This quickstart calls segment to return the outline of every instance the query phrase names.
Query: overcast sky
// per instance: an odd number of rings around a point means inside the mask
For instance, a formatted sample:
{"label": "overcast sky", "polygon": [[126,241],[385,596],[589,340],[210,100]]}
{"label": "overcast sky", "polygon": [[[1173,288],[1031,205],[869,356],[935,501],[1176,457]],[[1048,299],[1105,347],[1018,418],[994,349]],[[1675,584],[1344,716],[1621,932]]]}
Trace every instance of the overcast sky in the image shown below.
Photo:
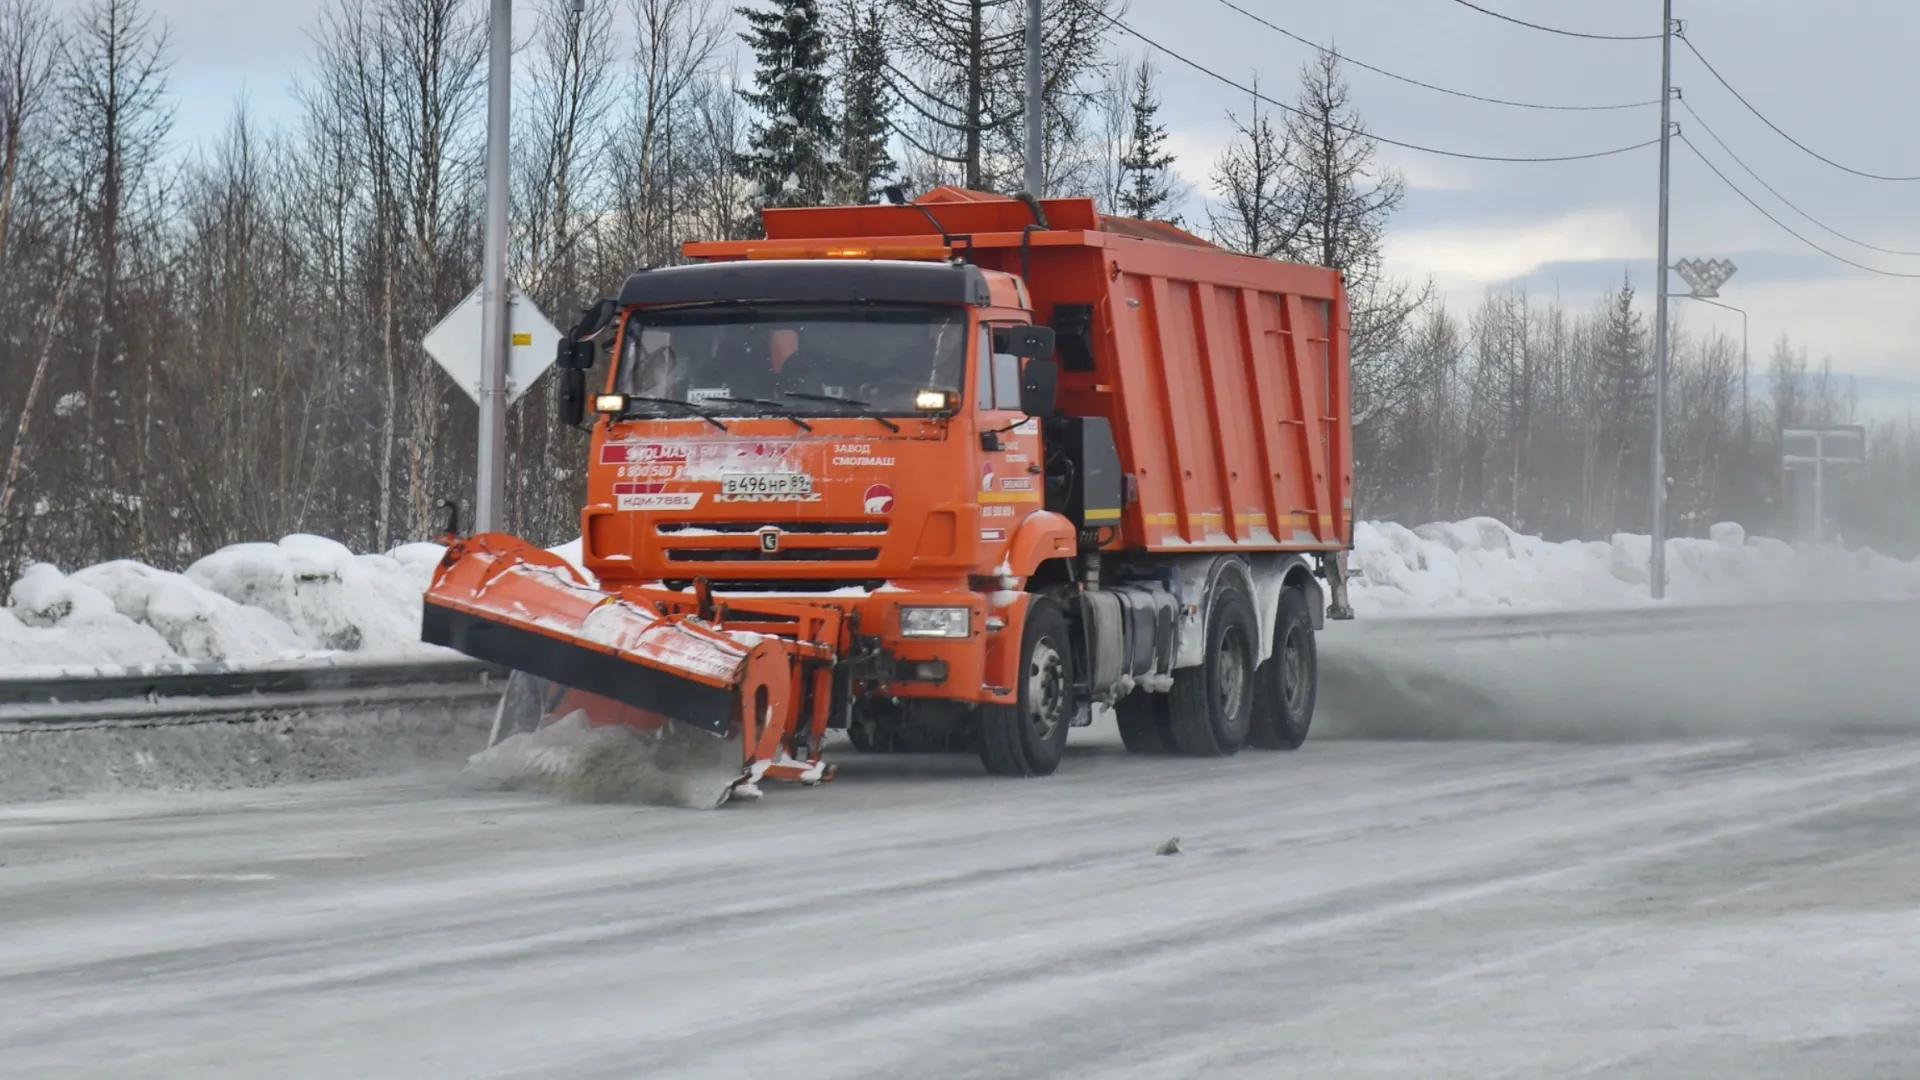
{"label": "overcast sky", "polygon": [[[1657,150],[1592,161],[1554,164],[1481,163],[1383,147],[1385,160],[1406,174],[1408,193],[1389,240],[1392,273],[1436,279],[1451,306],[1466,309],[1490,286],[1513,283],[1583,305],[1627,271],[1648,296],[1657,234]],[[1920,175],[1920,142],[1911,119],[1920,83],[1920,4],[1907,0],[1679,0],[1675,7],[1695,44],[1747,99],[1800,141],[1855,169],[1894,175]],[[1847,372],[1920,378],[1920,280],[1867,275],[1810,250],[1746,206],[1678,142],[1674,142],[1672,257],[1730,257],[1740,268],[1721,298],[1749,311],[1756,368],[1783,331]],[[1587,105],[1658,98],[1659,43],[1575,40],[1508,25],[1449,0],[1234,0],[1268,20],[1366,63],[1465,92],[1524,101]],[[263,118],[288,114],[286,86],[307,60],[309,27],[324,0],[146,0],[173,33],[179,140],[186,146],[219,130],[243,89]],[[1658,137],[1657,108],[1577,113],[1524,110],[1449,97],[1360,70],[1348,70],[1356,103],[1377,136],[1470,153],[1532,157],[1589,152]],[[1920,252],[1920,184],[1863,180],[1819,163],[1768,130],[1676,43],[1673,80],[1709,125],[1776,189],[1832,228],[1880,247]],[[1256,72],[1269,95],[1290,101],[1299,68],[1312,52],[1213,0],[1133,0],[1129,22],[1145,36],[1244,84]],[[1198,193],[1230,132],[1224,111],[1246,109],[1242,95],[1160,54],[1167,119],[1182,173]],[[1478,0],[1480,5],[1535,22],[1598,33],[1658,33],[1659,0]],[[1878,268],[1920,274],[1920,261],[1850,246],[1782,207],[1720,151],[1683,109],[1675,117],[1725,172],[1786,222],[1833,251]],[[1691,326],[1740,334],[1740,316],[1680,300],[1675,310]],[[1116,33],[1116,46],[1133,56],[1147,47]]]}

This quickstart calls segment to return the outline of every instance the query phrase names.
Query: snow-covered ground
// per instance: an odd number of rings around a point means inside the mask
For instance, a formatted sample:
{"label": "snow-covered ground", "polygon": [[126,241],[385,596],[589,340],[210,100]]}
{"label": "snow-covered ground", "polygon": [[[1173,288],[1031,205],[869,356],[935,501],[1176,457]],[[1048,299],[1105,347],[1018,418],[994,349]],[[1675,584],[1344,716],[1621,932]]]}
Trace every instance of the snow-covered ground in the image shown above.
{"label": "snow-covered ground", "polygon": [[602,1078],[1058,1077],[1064,1080],[1572,1077],[1912,1077],[1920,1048],[1919,846],[1920,740],[1730,739],[1610,746],[1312,741],[1296,755],[1249,751],[1227,760],[1127,756],[1111,733],[1071,743],[1060,775],[1027,782],[988,777],[961,755],[847,755],[839,779],[818,789],[775,788],[762,803],[703,814],[478,791],[438,778],[1,807],[0,1039],[8,1076],[314,1079],[359,1076]]}
{"label": "snow-covered ground", "polygon": [[[242,667],[287,663],[338,663],[443,653],[418,641],[421,596],[444,549],[416,542],[383,554],[355,554],[335,541],[298,534],[277,542],[231,545],[174,574],[123,559],[66,573],[47,563],[28,567],[0,610],[0,670],[14,675],[96,668],[151,668],[206,662]],[[1428,611],[1615,608],[1646,603],[1647,536],[1621,535],[1606,543],[1554,543],[1515,532],[1492,518],[1406,527],[1389,523],[1360,523],[1352,560],[1354,604],[1361,617]],[[1920,562],[1900,562],[1870,553],[1797,548],[1725,525],[1710,539],[1678,539],[1668,542],[1669,596],[1676,603],[1713,603],[1816,599],[1920,599]],[[554,550],[578,564],[576,540]]]}
{"label": "snow-covered ground", "polygon": [[[1353,604],[1361,617],[1401,612],[1619,608],[1651,603],[1647,586],[1651,540],[1644,534],[1617,534],[1608,542],[1553,542],[1518,533],[1496,519],[1484,517],[1408,528],[1394,523],[1359,522],[1351,562]],[[1920,560],[1906,563],[1866,551],[1794,546],[1777,540],[1748,536],[1738,524],[1714,525],[1711,538],[1672,538],[1666,544],[1669,603],[1756,603],[1807,600],[1920,600]]]}

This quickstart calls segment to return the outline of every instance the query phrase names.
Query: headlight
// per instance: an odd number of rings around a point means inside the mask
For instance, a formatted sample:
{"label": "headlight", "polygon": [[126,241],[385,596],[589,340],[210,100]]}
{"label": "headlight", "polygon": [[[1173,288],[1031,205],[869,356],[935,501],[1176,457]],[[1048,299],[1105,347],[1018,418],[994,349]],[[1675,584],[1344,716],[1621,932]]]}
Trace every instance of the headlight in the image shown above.
{"label": "headlight", "polygon": [[900,612],[900,634],[905,637],[964,638],[970,634],[970,609],[965,607],[901,607]]}
{"label": "headlight", "polygon": [[624,414],[627,410],[627,398],[625,394],[614,393],[596,395],[594,399],[595,412],[617,416]]}
{"label": "headlight", "polygon": [[927,389],[918,391],[915,396],[915,409],[924,412],[953,412],[958,408],[957,395],[947,390]]}

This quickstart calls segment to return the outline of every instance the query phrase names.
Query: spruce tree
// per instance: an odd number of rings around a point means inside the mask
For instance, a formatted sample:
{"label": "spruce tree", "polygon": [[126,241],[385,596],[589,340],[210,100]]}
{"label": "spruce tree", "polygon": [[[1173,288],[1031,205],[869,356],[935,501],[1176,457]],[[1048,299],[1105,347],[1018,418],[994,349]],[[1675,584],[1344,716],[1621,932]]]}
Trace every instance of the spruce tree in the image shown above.
{"label": "spruce tree", "polygon": [[770,11],[746,7],[735,9],[750,26],[741,36],[756,56],[755,91],[741,91],[741,97],[762,116],[749,135],[749,148],[740,161],[741,172],[749,181],[754,204],[764,207],[819,206],[835,186],[839,171],[836,121],[830,110],[826,80],[827,38],[815,0],[772,0]]}
{"label": "spruce tree", "polygon": [[892,99],[888,81],[888,54],[881,8],[872,2],[860,7],[848,3],[843,34],[845,53],[841,71],[842,109],[841,170],[844,202],[860,204],[870,203],[883,182],[891,178],[897,166],[889,151]]}
{"label": "spruce tree", "polygon": [[1167,216],[1175,195],[1171,167],[1176,157],[1165,148],[1167,133],[1165,126],[1155,119],[1161,103],[1154,87],[1154,70],[1149,61],[1142,60],[1134,76],[1134,93],[1130,106],[1132,121],[1128,152],[1120,164],[1126,179],[1120,192],[1119,207],[1123,215],[1141,219],[1163,220],[1178,224],[1178,216]]}

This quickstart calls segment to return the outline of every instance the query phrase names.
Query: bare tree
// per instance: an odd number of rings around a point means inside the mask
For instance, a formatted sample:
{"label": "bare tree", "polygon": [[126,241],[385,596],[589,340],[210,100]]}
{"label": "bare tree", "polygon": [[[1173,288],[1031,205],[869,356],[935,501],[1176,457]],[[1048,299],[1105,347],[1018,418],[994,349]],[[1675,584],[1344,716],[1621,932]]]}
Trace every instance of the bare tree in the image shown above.
{"label": "bare tree", "polygon": [[18,570],[18,549],[12,541],[11,510],[18,488],[24,453],[27,449],[34,409],[45,382],[65,310],[70,299],[81,256],[79,226],[84,218],[77,212],[72,215],[72,227],[59,262],[60,273],[54,288],[52,304],[43,315],[38,354],[31,379],[22,399],[4,476],[0,478],[0,557],[0,573],[9,578]]}
{"label": "bare tree", "polygon": [[43,0],[6,0],[0,7],[0,261],[4,261],[15,190],[28,130],[43,119],[54,92],[62,43],[55,20]]}
{"label": "bare tree", "polygon": [[[958,168],[960,183],[976,189],[1016,185],[1024,163],[1024,108],[1025,0],[893,0],[893,90],[904,106],[904,123],[896,127],[904,141],[926,159]],[[1084,112],[1098,92],[1087,80],[1098,77],[1108,63],[1100,50],[1113,18],[1125,13],[1125,0],[1045,0],[1042,23],[1044,126],[1050,185],[1062,183],[1068,171],[1060,167],[1063,147],[1079,137]]]}
{"label": "bare tree", "polygon": [[1282,130],[1276,130],[1259,95],[1257,74],[1252,85],[1252,98],[1246,118],[1226,113],[1235,130],[1232,138],[1215,165],[1211,181],[1219,205],[1207,212],[1214,241],[1241,253],[1270,258],[1284,254],[1294,245],[1304,221],[1296,203],[1301,191],[1289,184],[1289,148]]}
{"label": "bare tree", "polygon": [[679,179],[661,164],[673,156],[675,138],[693,119],[687,98],[691,89],[714,69],[726,29],[711,0],[632,0],[631,10],[636,38],[633,80],[621,136],[613,141],[611,151],[614,175],[613,252],[626,268],[670,262],[676,258],[674,221],[679,211]]}
{"label": "bare tree", "polygon": [[[130,354],[137,305],[129,303],[130,272],[141,253],[131,245],[152,240],[160,216],[156,169],[173,117],[165,105],[168,42],[165,31],[133,0],[93,0],[79,14],[61,66],[72,183],[84,207],[88,262],[83,280],[89,291],[86,308],[93,316],[85,403],[88,489],[107,493],[94,506],[94,543],[114,533],[133,532],[140,553],[150,552],[144,500],[153,420],[151,366]],[[132,476],[103,477],[98,464],[112,458],[133,463]],[[111,410],[110,440],[101,431],[101,413]]]}
{"label": "bare tree", "polygon": [[520,130],[532,134],[516,141],[519,196],[516,207],[520,223],[520,282],[543,306],[567,305],[578,299],[579,275],[590,257],[580,249],[590,232],[596,185],[604,178],[591,167],[601,159],[608,137],[607,120],[616,98],[612,7],[599,3],[577,12],[571,0],[542,0]]}

